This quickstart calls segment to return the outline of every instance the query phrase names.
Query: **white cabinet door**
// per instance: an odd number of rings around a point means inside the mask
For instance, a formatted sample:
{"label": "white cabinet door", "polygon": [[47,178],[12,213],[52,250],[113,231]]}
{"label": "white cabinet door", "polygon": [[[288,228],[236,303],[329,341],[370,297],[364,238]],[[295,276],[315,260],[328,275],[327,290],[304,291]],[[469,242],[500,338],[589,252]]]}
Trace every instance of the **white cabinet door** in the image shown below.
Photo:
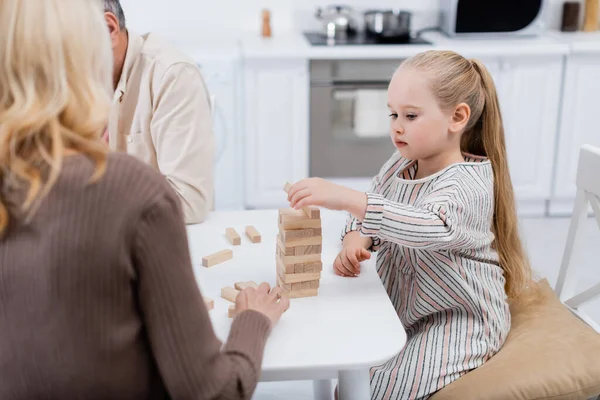
{"label": "white cabinet door", "polygon": [[246,151],[246,207],[251,208],[270,208],[288,205],[283,188],[286,181],[293,182],[308,176],[308,162],[309,114],[308,109],[309,95],[308,65],[306,60],[246,60],[244,68],[245,99],[244,104],[246,141],[245,145]]}
{"label": "white cabinet door", "polygon": [[554,215],[567,215],[571,213],[576,190],[575,181],[580,148],[584,144],[589,144],[600,147],[600,55],[572,55],[567,63],[562,111],[561,127],[560,131],[556,172],[556,179],[550,209],[550,213]]}
{"label": "white cabinet door", "polygon": [[505,131],[508,161],[518,207],[519,215],[544,215],[546,203],[551,198],[553,169],[558,129],[562,77],[564,61],[563,56],[530,56],[532,57],[503,58],[500,63],[498,90]]}

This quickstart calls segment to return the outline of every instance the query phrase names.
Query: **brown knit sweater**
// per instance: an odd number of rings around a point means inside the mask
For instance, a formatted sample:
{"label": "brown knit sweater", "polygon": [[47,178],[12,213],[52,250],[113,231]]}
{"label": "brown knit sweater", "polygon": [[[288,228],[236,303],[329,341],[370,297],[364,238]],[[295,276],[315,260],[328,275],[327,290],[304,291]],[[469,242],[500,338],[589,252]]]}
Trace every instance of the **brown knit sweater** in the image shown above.
{"label": "brown knit sweater", "polygon": [[[105,176],[95,184],[88,183],[95,165],[82,155],[67,156],[60,178],[29,223],[13,218],[6,235],[0,241],[0,399],[231,399],[250,398],[258,380],[265,341],[270,331],[270,322],[264,315],[253,311],[242,312],[233,322],[229,339],[223,347],[215,335],[193,273],[180,201],[164,178],[150,168],[126,155],[110,154]],[[1,195],[5,201],[14,201],[17,195],[4,189]]]}

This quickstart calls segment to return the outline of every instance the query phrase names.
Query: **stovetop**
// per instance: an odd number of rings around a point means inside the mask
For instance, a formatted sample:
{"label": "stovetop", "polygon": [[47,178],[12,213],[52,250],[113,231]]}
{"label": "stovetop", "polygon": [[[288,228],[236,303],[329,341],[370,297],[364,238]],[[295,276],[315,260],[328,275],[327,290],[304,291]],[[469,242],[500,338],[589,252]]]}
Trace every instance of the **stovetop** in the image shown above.
{"label": "stovetop", "polygon": [[304,32],[304,35],[312,46],[329,46],[352,45],[428,45],[432,43],[419,37],[415,38],[411,37],[407,37],[387,38],[383,40],[369,36],[364,33],[357,33],[356,35],[350,36],[346,39],[329,39],[324,34],[317,32]]}

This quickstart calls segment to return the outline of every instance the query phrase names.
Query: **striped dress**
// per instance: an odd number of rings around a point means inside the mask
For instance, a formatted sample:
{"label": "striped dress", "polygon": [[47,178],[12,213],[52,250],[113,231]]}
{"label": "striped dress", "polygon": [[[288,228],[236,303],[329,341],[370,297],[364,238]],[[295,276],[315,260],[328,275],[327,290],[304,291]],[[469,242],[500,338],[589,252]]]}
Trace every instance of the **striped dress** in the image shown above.
{"label": "striped dress", "polygon": [[373,238],[373,250],[378,250],[377,271],[407,333],[407,343],[399,355],[386,363],[371,369],[371,383],[372,399],[425,399],[469,371],[482,365],[502,347],[510,327],[510,316],[504,288],[505,281],[497,253],[493,248],[492,222],[494,205],[492,167],[488,159],[465,154],[465,162],[452,165],[433,175],[422,179],[415,179],[418,163],[402,158],[397,151],[374,179],[368,198],[366,215],[362,223],[350,216],[344,232],[356,231]]}

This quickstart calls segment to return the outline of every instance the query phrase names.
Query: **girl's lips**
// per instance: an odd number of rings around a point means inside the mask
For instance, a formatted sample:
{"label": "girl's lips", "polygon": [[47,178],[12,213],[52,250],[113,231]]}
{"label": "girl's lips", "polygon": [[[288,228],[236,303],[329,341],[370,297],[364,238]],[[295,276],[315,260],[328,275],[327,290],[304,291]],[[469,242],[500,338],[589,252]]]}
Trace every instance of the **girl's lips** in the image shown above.
{"label": "girl's lips", "polygon": [[399,147],[403,147],[407,145],[407,143],[403,141],[395,141],[396,146]]}

